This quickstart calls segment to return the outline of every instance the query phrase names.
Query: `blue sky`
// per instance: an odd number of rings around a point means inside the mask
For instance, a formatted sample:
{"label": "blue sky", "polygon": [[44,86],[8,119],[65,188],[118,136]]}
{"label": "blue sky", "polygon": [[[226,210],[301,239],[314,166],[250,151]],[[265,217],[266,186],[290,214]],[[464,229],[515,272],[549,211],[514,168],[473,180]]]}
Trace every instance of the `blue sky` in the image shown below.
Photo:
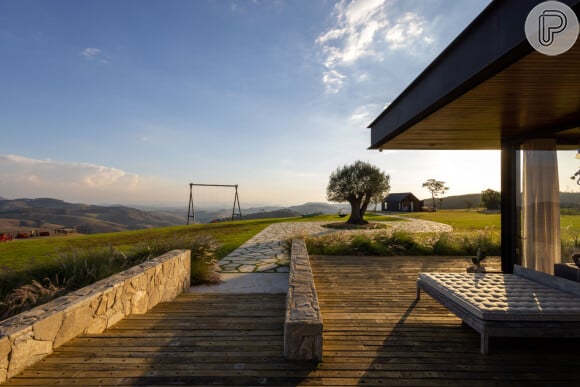
{"label": "blue sky", "polygon": [[[291,0],[286,1],[176,0],[100,0],[4,0],[0,1],[0,197],[54,197],[73,202],[179,204],[188,201],[188,183],[239,184],[242,206],[261,204],[283,205],[325,200],[325,188],[332,170],[360,159],[375,164],[391,176],[392,191],[412,191],[422,198],[429,195],[420,185],[428,178],[444,179],[450,187],[449,195],[499,188],[499,154],[495,152],[457,152],[369,151],[370,131],[365,127],[487,6],[488,0],[355,1]],[[472,172],[484,163],[486,171]]]}

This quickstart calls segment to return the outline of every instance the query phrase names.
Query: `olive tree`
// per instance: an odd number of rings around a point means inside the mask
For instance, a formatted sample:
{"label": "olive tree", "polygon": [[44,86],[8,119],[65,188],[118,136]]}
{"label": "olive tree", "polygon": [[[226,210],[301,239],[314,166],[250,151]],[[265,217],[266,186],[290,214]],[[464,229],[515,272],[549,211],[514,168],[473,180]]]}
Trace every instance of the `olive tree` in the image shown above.
{"label": "olive tree", "polygon": [[444,195],[449,188],[445,186],[445,181],[439,181],[435,179],[429,179],[423,183],[422,188],[426,188],[430,191],[432,196],[433,206],[436,211],[437,207],[437,201],[439,204],[440,209],[443,200],[442,195]]}
{"label": "olive tree", "polygon": [[330,176],[327,188],[327,199],[332,202],[348,202],[351,207],[351,213],[347,223],[352,224],[366,224],[369,223],[363,219],[368,206],[371,202],[382,200],[386,195],[390,189],[390,176],[385,174],[378,168],[366,162],[357,161],[353,164],[337,168]]}

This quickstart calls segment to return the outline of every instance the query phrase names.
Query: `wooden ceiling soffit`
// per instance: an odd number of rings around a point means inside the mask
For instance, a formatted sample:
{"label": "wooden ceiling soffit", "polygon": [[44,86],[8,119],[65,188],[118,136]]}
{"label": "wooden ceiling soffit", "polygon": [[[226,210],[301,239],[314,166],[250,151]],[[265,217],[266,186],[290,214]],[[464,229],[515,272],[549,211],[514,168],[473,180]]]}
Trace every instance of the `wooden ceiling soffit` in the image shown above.
{"label": "wooden ceiling soffit", "polygon": [[564,143],[580,142],[580,43],[577,43],[571,50],[562,55],[551,57],[533,52],[522,58],[494,76],[486,80],[397,135],[382,144],[381,149],[499,149],[502,139],[511,140],[533,136],[556,136]]}

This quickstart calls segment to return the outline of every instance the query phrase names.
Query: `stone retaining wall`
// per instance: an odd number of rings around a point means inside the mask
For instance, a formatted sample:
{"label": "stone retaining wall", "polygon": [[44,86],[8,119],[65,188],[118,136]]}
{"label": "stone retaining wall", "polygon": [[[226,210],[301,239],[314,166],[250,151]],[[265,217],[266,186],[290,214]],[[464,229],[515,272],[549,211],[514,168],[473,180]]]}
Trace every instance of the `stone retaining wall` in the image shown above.
{"label": "stone retaining wall", "polygon": [[190,260],[191,254],[189,250],[174,250],[144,263],[61,297],[41,306],[8,319],[0,323],[0,383],[13,376],[50,354],[56,348],[79,335],[100,333],[130,314],[143,314],[160,302],[170,301],[190,286]]}
{"label": "stone retaining wall", "polygon": [[294,239],[292,243],[290,262],[289,289],[287,294],[284,333],[284,349],[285,357],[290,360],[299,360],[322,361],[322,350],[323,344],[322,339],[323,323],[307,250],[304,240]]}

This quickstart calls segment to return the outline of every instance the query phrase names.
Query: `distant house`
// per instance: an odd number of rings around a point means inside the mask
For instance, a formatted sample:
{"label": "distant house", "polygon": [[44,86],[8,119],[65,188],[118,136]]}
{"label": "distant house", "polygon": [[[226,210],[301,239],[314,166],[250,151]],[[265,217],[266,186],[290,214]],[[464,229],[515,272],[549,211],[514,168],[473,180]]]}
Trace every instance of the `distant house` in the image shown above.
{"label": "distant house", "polygon": [[383,201],[381,207],[382,211],[409,212],[420,211],[423,206],[423,201],[421,201],[410,192],[404,193],[392,193],[387,196]]}
{"label": "distant house", "polygon": [[70,235],[77,234],[77,230],[76,228],[68,227],[62,227],[64,228],[59,228],[55,230],[55,235]]}

